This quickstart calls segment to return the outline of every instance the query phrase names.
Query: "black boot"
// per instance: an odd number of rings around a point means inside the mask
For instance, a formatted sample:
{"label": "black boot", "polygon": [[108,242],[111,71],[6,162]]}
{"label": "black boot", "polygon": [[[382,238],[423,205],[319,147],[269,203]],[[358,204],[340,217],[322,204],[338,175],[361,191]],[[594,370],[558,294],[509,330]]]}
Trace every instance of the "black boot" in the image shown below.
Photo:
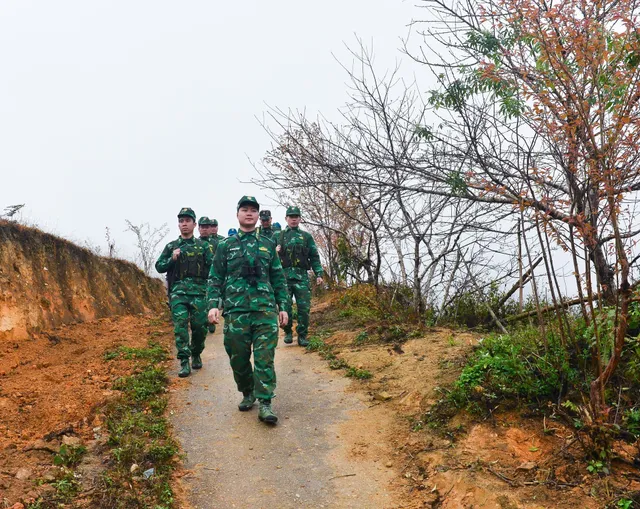
{"label": "black boot", "polygon": [[190,375],[191,371],[190,363],[188,358],[180,360],[181,366],[178,376],[182,378],[187,377]]}

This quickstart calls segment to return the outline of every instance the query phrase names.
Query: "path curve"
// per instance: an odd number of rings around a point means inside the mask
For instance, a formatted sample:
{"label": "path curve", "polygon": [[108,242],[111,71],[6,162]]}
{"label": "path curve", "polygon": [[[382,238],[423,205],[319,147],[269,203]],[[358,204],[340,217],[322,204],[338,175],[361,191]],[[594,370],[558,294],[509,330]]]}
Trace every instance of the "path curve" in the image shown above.
{"label": "path curve", "polygon": [[278,386],[273,406],[280,419],[277,426],[269,427],[257,420],[257,406],[250,412],[238,412],[237,405],[242,396],[237,391],[222,343],[222,335],[217,331],[215,335],[209,335],[203,358],[204,368],[187,379],[187,383],[176,394],[172,419],[177,437],[186,453],[185,467],[192,472],[184,477],[191,504],[197,509],[231,508],[386,508],[397,507],[388,488],[394,473],[384,465],[384,458],[359,458],[350,453],[356,441],[359,448],[368,442],[373,444],[380,439],[368,431],[359,434],[357,429],[372,430],[371,423],[357,422],[367,417],[365,403],[352,392],[346,392],[350,380],[344,378],[341,371],[335,372],[328,369],[325,362],[296,345],[284,345],[281,338],[276,354],[276,367]]}

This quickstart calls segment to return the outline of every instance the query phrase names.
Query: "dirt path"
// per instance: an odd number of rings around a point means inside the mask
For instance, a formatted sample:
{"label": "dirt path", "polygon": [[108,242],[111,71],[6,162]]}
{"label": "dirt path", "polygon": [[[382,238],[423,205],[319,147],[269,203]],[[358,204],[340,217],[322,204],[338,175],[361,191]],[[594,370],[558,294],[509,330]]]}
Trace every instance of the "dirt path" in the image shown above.
{"label": "dirt path", "polygon": [[[274,407],[280,419],[276,427],[268,427],[257,420],[257,407],[249,412],[238,412],[237,405],[242,396],[237,391],[223,346],[221,333],[209,336],[203,357],[204,369],[188,378],[183,390],[176,391],[175,432],[186,454],[185,465],[191,472],[184,477],[192,505],[197,508],[303,507],[348,508],[353,507],[386,508],[398,506],[389,488],[394,475],[382,452],[386,446],[382,441],[385,422],[371,422],[366,404],[354,394],[345,391],[350,382],[338,373],[330,371],[324,362],[297,346],[280,345],[276,352],[278,387]],[[368,454],[359,455],[353,451],[367,449]]]}

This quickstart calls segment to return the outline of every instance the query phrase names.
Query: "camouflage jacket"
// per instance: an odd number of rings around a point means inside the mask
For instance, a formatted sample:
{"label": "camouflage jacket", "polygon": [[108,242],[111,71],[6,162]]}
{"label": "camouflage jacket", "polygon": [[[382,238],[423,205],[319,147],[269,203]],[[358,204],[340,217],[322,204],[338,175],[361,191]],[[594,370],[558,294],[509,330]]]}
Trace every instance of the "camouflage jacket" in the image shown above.
{"label": "camouflage jacket", "polygon": [[224,297],[224,314],[239,312],[262,311],[276,311],[276,303],[280,310],[286,310],[289,299],[285,276],[278,256],[275,250],[275,244],[272,240],[262,237],[258,233],[239,231],[237,235],[225,239],[218,247],[209,275],[207,297],[209,301],[209,310],[218,306],[218,298]]}
{"label": "camouflage jacket", "polygon": [[225,238],[217,234],[214,235],[208,236],[201,236],[199,239],[208,242],[212,247],[214,256],[218,246],[223,239]]}
{"label": "camouflage jacket", "polygon": [[323,270],[316,244],[311,234],[297,227],[295,228],[286,227],[276,239],[280,249],[280,257],[286,276],[288,280],[298,280],[302,281],[308,279],[308,270],[312,269],[317,277],[323,277]]}
{"label": "camouflage jacket", "polygon": [[[155,266],[158,273],[171,273],[168,279],[173,281],[170,292],[172,294],[201,296],[206,294],[207,277],[213,262],[213,249],[209,243],[193,237],[188,240],[180,237],[176,240],[172,241],[167,244],[158,259]],[[176,261],[172,260],[172,253],[177,248],[181,248],[181,253]]]}
{"label": "camouflage jacket", "polygon": [[265,237],[270,239],[274,241],[274,242],[277,240],[273,237],[275,236],[275,232],[272,227],[265,228],[261,227],[257,227],[256,231],[260,232],[261,237]]}

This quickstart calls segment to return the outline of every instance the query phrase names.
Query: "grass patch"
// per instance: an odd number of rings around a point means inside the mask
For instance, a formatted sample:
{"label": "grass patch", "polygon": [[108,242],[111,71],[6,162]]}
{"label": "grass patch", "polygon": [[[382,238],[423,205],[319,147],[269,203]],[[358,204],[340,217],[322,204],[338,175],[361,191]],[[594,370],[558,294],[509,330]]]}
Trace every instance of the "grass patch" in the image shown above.
{"label": "grass patch", "polygon": [[[92,507],[118,509],[145,507],[164,509],[174,507],[174,497],[170,482],[171,474],[175,467],[174,460],[179,451],[177,443],[170,435],[168,423],[164,415],[167,405],[166,389],[168,382],[166,371],[157,364],[167,358],[167,351],[160,345],[151,341],[147,348],[118,347],[110,357],[128,359],[137,361],[136,370],[132,375],[119,378],[114,383],[113,388],[122,392],[121,398],[109,403],[104,409],[111,460],[92,502]],[[138,468],[131,469],[134,463]]]}
{"label": "grass patch", "polygon": [[123,346],[121,346],[113,350],[106,351],[103,357],[107,361],[119,359],[132,360],[141,360],[148,361],[152,363],[159,363],[166,359],[167,354],[164,348],[159,344],[154,342],[150,342],[147,348],[138,348]]}
{"label": "grass patch", "polygon": [[366,380],[372,378],[372,373],[365,369],[356,368],[348,365],[345,376],[347,377],[356,378],[360,380]]}
{"label": "grass patch", "polygon": [[340,358],[335,354],[333,346],[327,344],[324,340],[325,334],[320,335],[315,335],[310,337],[308,346],[306,347],[309,352],[316,352],[324,359],[328,361],[330,369],[337,370],[343,369],[346,377],[357,378],[355,379],[364,380],[372,378],[372,373],[364,369],[356,368],[348,364],[345,360]]}
{"label": "grass patch", "polygon": [[547,401],[557,401],[564,395],[569,387],[577,386],[581,384],[579,371],[571,365],[567,352],[563,348],[557,336],[550,332],[545,346],[537,328],[529,327],[508,335],[491,335],[485,338],[469,359],[449,396],[450,400],[458,407],[463,407],[475,413],[483,413],[493,411],[498,403],[528,404],[538,406]]}
{"label": "grass patch", "polygon": [[77,465],[81,460],[87,450],[85,446],[68,446],[64,443],[60,448],[58,453],[54,457],[53,461],[54,465],[59,466],[72,467]]}

